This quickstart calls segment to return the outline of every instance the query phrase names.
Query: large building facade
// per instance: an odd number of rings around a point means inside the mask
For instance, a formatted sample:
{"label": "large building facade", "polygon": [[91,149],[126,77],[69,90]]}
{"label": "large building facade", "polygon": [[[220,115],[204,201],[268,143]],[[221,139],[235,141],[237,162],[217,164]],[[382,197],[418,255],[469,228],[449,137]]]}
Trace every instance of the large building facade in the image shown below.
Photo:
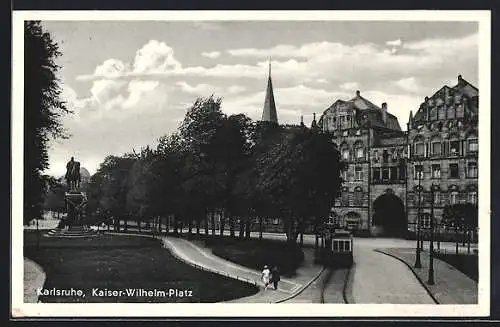
{"label": "large building facade", "polygon": [[399,235],[415,229],[418,213],[420,209],[421,224],[425,229],[430,223],[431,200],[434,202],[434,216],[439,224],[444,205],[458,203],[476,203],[478,195],[477,179],[478,175],[478,89],[459,76],[457,84],[452,87],[444,86],[422,103],[413,117],[411,112],[406,131],[402,130],[397,118],[389,112],[387,102],[378,106],[366,99],[357,91],[355,97],[348,101],[338,100],[323,112],[318,122],[312,121],[324,132],[329,134],[341,153],[342,160],[346,161],[347,169],[342,173],[344,182],[341,191],[332,208],[330,219],[339,226],[362,233]]}

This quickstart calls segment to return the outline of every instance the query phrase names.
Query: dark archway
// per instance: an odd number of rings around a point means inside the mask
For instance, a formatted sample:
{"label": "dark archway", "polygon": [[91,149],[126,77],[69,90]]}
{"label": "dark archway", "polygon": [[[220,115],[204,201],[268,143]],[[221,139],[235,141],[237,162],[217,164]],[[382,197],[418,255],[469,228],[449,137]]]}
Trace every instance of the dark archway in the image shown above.
{"label": "dark archway", "polygon": [[374,201],[373,206],[374,211],[373,218],[373,225],[380,228],[383,235],[390,236],[396,236],[401,237],[406,235],[407,231],[407,224],[404,205],[401,199],[390,191],[388,191],[380,196]]}

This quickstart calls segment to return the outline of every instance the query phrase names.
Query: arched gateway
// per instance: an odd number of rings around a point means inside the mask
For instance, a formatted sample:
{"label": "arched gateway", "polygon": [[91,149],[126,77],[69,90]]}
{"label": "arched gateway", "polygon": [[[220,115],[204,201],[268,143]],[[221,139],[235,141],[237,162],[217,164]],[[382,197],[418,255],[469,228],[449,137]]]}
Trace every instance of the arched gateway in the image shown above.
{"label": "arched gateway", "polygon": [[395,236],[400,237],[405,235],[407,231],[407,224],[404,205],[402,200],[391,191],[393,190],[388,190],[374,201],[373,206],[374,210],[372,224],[377,231],[377,234],[387,236]]}

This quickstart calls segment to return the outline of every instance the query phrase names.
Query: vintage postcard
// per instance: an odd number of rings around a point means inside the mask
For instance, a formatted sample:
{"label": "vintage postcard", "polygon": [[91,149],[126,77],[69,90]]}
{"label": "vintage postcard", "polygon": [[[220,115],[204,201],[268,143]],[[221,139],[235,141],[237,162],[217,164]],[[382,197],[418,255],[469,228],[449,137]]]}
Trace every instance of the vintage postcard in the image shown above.
{"label": "vintage postcard", "polygon": [[12,317],[20,317],[376,317],[472,317],[490,315],[490,13],[486,11],[223,11],[140,11],[14,11],[13,15],[12,200]]}

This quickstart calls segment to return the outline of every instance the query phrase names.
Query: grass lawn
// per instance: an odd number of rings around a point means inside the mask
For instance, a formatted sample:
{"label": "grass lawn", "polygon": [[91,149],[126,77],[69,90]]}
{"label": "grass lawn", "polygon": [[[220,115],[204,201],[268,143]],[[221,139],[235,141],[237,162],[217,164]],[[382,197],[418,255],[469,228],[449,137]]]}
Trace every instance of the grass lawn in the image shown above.
{"label": "grass lawn", "polygon": [[[102,235],[92,238],[78,238],[72,239],[41,237],[38,249],[36,245],[36,236],[34,232],[27,231],[24,235],[24,255],[36,262],[43,268],[47,277],[43,289],[82,289],[85,293],[85,297],[71,296],[40,296],[41,302],[109,302],[113,303],[136,302],[198,302],[211,303],[234,299],[252,295],[258,292],[258,287],[215,274],[198,270],[174,258],[166,249],[162,248],[161,241],[146,237],[119,235]],[[187,291],[182,297],[164,296],[161,292],[156,295],[142,296],[127,294],[127,289],[138,289],[162,291],[172,289],[193,291],[190,298]],[[92,293],[92,289],[123,290],[123,296],[114,296],[104,297]]]}
{"label": "grass lawn", "polygon": [[304,260],[304,254],[299,244],[291,246],[285,242],[281,241],[262,239],[232,239],[228,237],[215,237],[211,236],[207,239],[205,244],[211,248],[214,254],[225,259],[253,269],[262,270],[265,264],[272,268],[275,264],[279,267],[281,274],[285,276],[293,276],[296,270]]}
{"label": "grass lawn", "polygon": [[446,262],[454,267],[478,283],[478,256],[471,254],[472,255],[462,254],[457,255],[454,253],[436,253],[435,257]]}

